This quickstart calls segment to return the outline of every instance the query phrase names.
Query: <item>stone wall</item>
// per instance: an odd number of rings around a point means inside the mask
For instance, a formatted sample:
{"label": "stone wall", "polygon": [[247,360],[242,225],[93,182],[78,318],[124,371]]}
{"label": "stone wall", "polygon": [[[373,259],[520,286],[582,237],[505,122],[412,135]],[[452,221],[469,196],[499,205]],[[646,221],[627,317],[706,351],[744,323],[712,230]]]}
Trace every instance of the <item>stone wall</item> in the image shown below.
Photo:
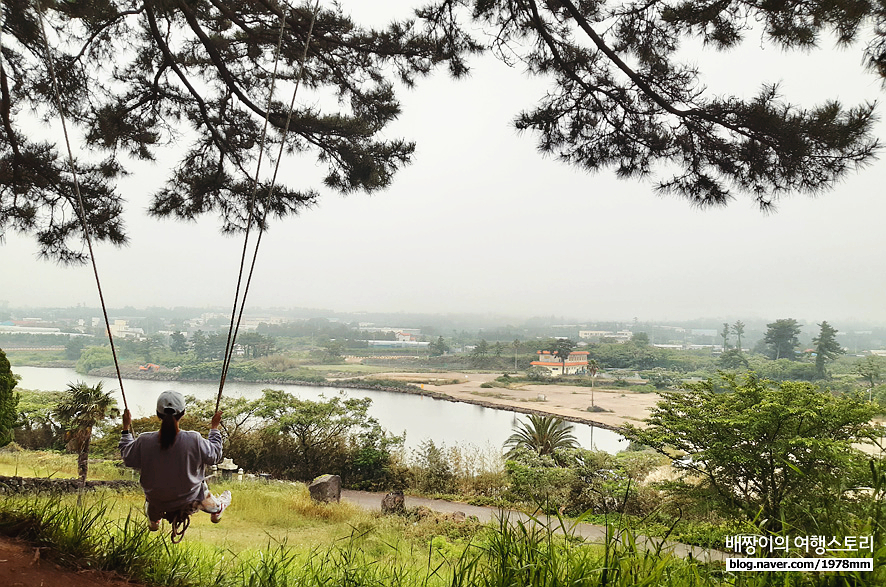
{"label": "stone wall", "polygon": [[[0,476],[0,494],[49,492],[60,493],[76,493],[81,487],[78,479],[26,478],[15,476]],[[94,481],[86,481],[85,490],[92,490],[99,488],[109,488],[119,490],[139,487],[137,482],[128,480],[108,481],[92,480]]]}

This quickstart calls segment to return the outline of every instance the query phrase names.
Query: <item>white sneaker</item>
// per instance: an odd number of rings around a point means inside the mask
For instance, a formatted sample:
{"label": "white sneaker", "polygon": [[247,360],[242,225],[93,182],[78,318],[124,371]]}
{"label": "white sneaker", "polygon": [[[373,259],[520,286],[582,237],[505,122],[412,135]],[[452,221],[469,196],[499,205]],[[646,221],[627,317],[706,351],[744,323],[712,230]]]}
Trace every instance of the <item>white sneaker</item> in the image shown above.
{"label": "white sneaker", "polygon": [[216,512],[211,514],[211,523],[219,523],[223,512],[231,503],[231,493],[229,490],[225,490],[218,498],[219,504],[219,510]]}
{"label": "white sneaker", "polygon": [[158,531],[160,527],[160,520],[154,521],[150,520],[148,512],[149,510],[148,502],[145,500],[144,507],[144,511],[145,515],[149,520],[149,530],[152,532]]}

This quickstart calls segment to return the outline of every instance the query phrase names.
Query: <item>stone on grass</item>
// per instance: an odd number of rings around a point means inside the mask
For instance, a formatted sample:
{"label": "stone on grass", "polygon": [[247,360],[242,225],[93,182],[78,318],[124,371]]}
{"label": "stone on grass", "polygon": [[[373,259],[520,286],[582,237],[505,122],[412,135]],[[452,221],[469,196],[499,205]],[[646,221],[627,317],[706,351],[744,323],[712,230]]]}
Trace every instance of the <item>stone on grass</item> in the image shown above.
{"label": "stone on grass", "polygon": [[405,513],[405,498],[402,491],[395,491],[387,494],[381,501],[381,510],[383,514],[401,514]]}
{"label": "stone on grass", "polygon": [[326,474],[316,478],[309,486],[309,491],[311,496],[314,501],[326,503],[331,502],[339,502],[341,495],[341,477],[337,475],[330,475]]}

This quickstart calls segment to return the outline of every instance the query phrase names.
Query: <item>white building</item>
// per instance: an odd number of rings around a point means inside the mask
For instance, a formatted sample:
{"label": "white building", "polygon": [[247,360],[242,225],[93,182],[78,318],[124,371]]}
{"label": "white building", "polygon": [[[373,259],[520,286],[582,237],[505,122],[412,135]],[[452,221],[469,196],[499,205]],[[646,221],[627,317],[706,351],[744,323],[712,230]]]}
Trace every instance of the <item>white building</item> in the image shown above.
{"label": "white building", "polygon": [[114,320],[114,323],[110,325],[109,329],[110,333],[113,337],[124,339],[125,338],[132,338],[136,340],[141,340],[145,338],[144,330],[140,328],[131,328],[126,320]]}
{"label": "white building", "polygon": [[588,363],[588,357],[589,353],[586,351],[572,351],[565,360],[561,360],[556,351],[537,351],[538,356],[538,360],[531,362],[531,365],[547,369],[552,377],[563,375],[582,374],[587,373]]}

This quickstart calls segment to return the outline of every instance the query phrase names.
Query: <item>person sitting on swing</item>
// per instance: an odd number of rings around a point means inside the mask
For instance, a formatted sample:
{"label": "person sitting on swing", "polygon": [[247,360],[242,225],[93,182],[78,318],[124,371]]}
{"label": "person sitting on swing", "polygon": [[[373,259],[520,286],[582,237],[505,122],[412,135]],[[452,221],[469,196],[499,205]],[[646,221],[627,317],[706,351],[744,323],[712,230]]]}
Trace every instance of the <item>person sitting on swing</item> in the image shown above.
{"label": "person sitting on swing", "polygon": [[226,490],[218,497],[210,493],[204,477],[205,466],[218,464],[222,458],[222,437],[218,429],[221,423],[222,411],[216,412],[211,421],[211,427],[207,440],[197,431],[180,430],[178,422],[185,412],[185,403],[182,395],[174,391],[163,391],[157,401],[157,416],[162,421],[159,432],[146,432],[134,439],[131,430],[131,415],[128,409],[123,412],[123,429],[119,445],[125,466],[140,470],[140,482],[146,497],[145,509],[152,531],[158,531],[162,517],[173,521],[177,515],[187,516],[200,510],[210,513],[212,523],[218,523],[224,510],[231,504],[231,492]]}

